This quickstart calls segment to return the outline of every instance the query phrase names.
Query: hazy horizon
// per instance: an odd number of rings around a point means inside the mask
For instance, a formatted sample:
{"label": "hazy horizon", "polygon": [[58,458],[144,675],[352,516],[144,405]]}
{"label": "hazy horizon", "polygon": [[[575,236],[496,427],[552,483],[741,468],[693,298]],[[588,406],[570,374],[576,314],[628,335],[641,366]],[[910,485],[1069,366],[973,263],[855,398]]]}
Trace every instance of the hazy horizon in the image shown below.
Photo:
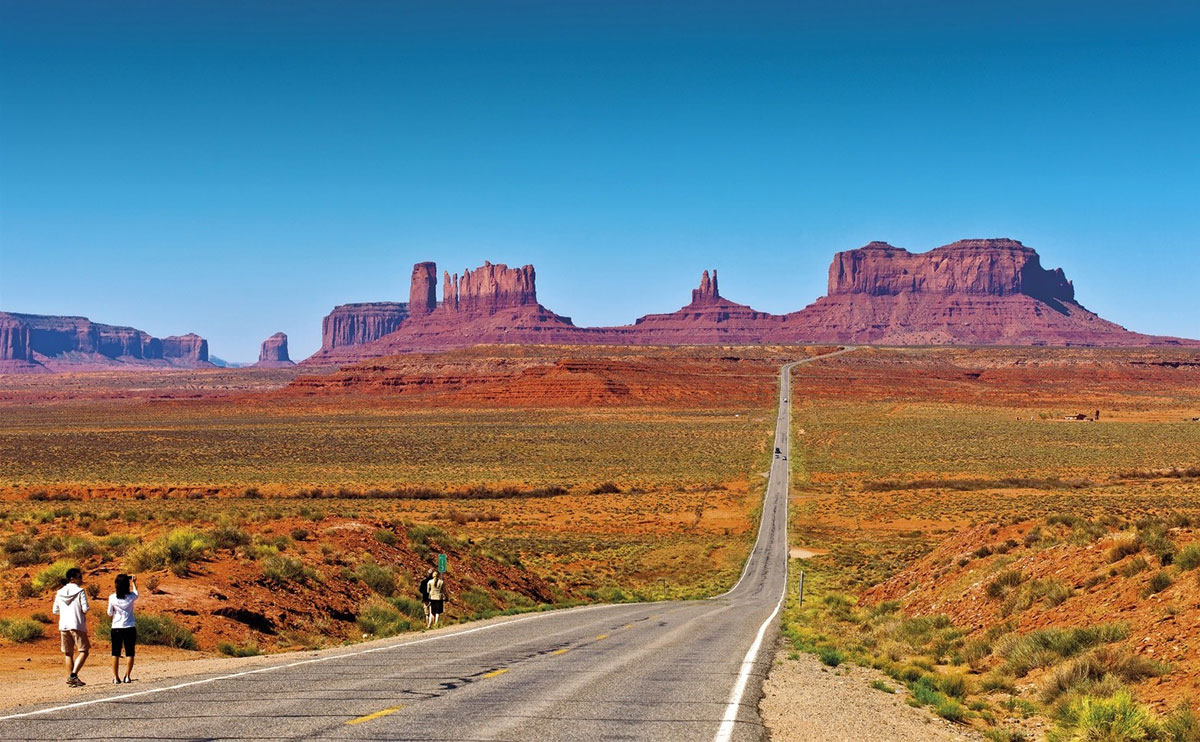
{"label": "hazy horizon", "polygon": [[451,273],[489,262],[536,265],[540,303],[584,326],[616,325],[685,305],[704,268],[720,271],[722,295],[766,312],[795,312],[822,295],[832,254],[879,239],[918,253],[963,238],[1010,237],[1038,250],[1047,268],[1063,267],[1084,307],[1138,332],[1200,338],[1195,286],[1200,260],[1190,242],[1200,230],[1200,99],[1200,7],[1179,1],[1134,9],[1123,3],[1017,3],[989,9],[942,3],[739,4],[697,3],[682,17],[674,4],[506,2],[441,7],[355,3],[26,3],[0,1],[0,310],[83,316],[164,336],[196,331],[225,361],[253,361],[263,338],[284,330],[297,360],[319,348],[321,318],[337,303],[406,300],[412,263],[430,259]]}

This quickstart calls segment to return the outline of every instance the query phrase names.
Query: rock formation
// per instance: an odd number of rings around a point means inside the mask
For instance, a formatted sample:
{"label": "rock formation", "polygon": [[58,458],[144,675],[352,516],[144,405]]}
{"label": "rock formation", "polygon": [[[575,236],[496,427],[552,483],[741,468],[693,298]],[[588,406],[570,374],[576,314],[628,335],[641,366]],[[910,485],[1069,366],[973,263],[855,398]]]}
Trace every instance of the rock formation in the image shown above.
{"label": "rock formation", "polygon": [[84,317],[40,315],[0,312],[0,371],[33,371],[79,369],[90,367],[111,367],[123,364],[135,364],[161,366],[200,367],[209,365],[207,341],[195,334],[158,339],[134,328],[94,323]]}
{"label": "rock formation", "polygon": [[407,303],[389,302],[376,302],[339,305],[324,318],[322,329],[322,351],[329,351],[348,346],[361,345],[372,342],[396,330],[408,316],[408,307]]}
{"label": "rock formation", "polygon": [[[1128,346],[1198,343],[1191,341],[1133,333],[1095,315],[1076,302],[1074,288],[1061,269],[1044,269],[1035,250],[1009,239],[966,239],[919,254],[879,242],[836,254],[829,270],[828,294],[799,312],[783,315],[764,313],[720,296],[716,271],[704,271],[689,304],[672,313],[645,315],[629,326],[581,328],[537,303],[534,268],[528,265],[515,269],[492,263],[458,274],[442,273],[442,303],[424,315],[399,316],[407,305],[346,305],[350,307],[395,307],[396,319],[368,331],[352,333],[337,343],[329,343],[306,363],[345,363],[384,355],[486,344],[536,343],[555,344],[707,344],[802,343],[1089,345]],[[432,306],[433,263],[415,265],[409,302]]]}
{"label": "rock formation", "polygon": [[414,265],[411,280],[408,307],[408,315],[414,317],[419,317],[429,314],[437,307],[436,290],[436,262],[422,262]]}
{"label": "rock formation", "polygon": [[259,360],[255,365],[259,367],[287,367],[295,364],[289,359],[288,346],[288,336],[282,332],[278,332],[265,339],[261,344]]}

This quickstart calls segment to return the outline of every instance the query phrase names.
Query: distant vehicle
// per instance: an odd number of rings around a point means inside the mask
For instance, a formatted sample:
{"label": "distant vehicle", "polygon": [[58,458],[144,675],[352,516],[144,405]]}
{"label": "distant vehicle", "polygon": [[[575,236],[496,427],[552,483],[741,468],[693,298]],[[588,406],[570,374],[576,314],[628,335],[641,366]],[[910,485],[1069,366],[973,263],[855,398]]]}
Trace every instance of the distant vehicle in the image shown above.
{"label": "distant vehicle", "polygon": [[781,452],[779,448],[777,447],[776,447],[774,452],[776,457],[777,457],[781,456]]}

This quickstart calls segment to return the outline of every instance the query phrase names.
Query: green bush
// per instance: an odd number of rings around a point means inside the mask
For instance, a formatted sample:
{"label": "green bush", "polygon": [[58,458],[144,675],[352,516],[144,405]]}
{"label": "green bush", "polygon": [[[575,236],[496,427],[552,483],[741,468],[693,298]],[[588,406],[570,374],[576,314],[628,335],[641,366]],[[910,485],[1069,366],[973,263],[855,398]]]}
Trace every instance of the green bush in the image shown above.
{"label": "green bush", "polygon": [[370,555],[366,555],[356,567],[351,575],[365,584],[375,592],[385,597],[392,596],[395,591],[396,581],[394,571],[390,568],[381,566],[374,561]]}
{"label": "green bush", "polygon": [[947,696],[962,699],[966,697],[968,690],[968,685],[966,677],[960,673],[941,675],[938,680],[938,689]]}
{"label": "green bush", "polygon": [[306,567],[299,559],[276,554],[267,558],[264,562],[262,569],[264,577],[269,580],[281,585],[294,582],[304,583],[310,580],[316,580],[318,576],[315,570]]}
{"label": "green bush", "polygon": [[369,603],[361,608],[356,620],[356,624],[363,633],[379,637],[387,637],[395,635],[412,628],[410,620],[393,606],[387,603],[377,600]]}
{"label": "green bush", "polygon": [[1074,699],[1063,708],[1058,717],[1055,728],[1050,731],[1047,738],[1049,742],[1135,742],[1152,739],[1155,726],[1151,713],[1136,703],[1128,691],[1120,691],[1107,698],[1096,698],[1085,696]]}
{"label": "green bush", "polygon": [[1187,703],[1182,703],[1163,718],[1159,727],[1158,738],[1161,742],[1200,742],[1200,716],[1189,707]]}
{"label": "green bush", "polygon": [[488,593],[478,588],[471,588],[463,592],[460,597],[461,602],[472,614],[483,614],[496,609],[496,605]]}
{"label": "green bush", "polygon": [[1110,695],[1112,690],[1119,690],[1119,682],[1134,682],[1163,674],[1167,668],[1160,663],[1132,653],[1126,649],[1102,646],[1056,667],[1043,682],[1041,698],[1044,703],[1051,703],[1069,693],[1092,695]]}
{"label": "green bush", "polygon": [[257,644],[253,643],[240,646],[235,645],[230,642],[220,642],[217,646],[218,652],[225,656],[236,657],[258,656],[261,652]]}
{"label": "green bush", "polygon": [[250,543],[251,539],[247,532],[231,521],[223,519],[209,534],[214,548],[232,550]]}
{"label": "green bush", "polygon": [[1012,588],[1022,583],[1025,579],[1024,575],[1018,570],[1005,570],[998,573],[988,584],[986,588],[986,594],[991,598],[995,599],[1003,596]]}
{"label": "green bush", "polygon": [[1176,554],[1174,562],[1182,571],[1190,570],[1200,566],[1200,542],[1196,542],[1188,545]]}
{"label": "green bush", "polygon": [[836,667],[846,660],[845,654],[836,647],[826,645],[822,646],[817,649],[817,656],[822,663],[830,667]]}
{"label": "green bush", "polygon": [[56,590],[66,583],[66,572],[72,568],[78,566],[76,562],[69,560],[58,560],[38,573],[32,580],[32,586],[35,592],[43,592],[48,589]]}
{"label": "green bush", "polygon": [[415,620],[424,621],[424,607],[422,601],[414,598],[405,597],[401,596],[390,599],[390,603],[405,615]]}
{"label": "green bush", "polygon": [[397,542],[397,536],[392,530],[382,528],[375,531],[375,539],[381,543],[388,545],[395,545]]}
{"label": "green bush", "polygon": [[1055,664],[1058,660],[1072,657],[1093,646],[1123,640],[1129,636],[1128,626],[1122,623],[1103,623],[1088,627],[1063,629],[1055,627],[1037,630],[1024,635],[1011,635],[1000,641],[997,652],[1005,662],[1006,669],[1019,677],[1026,675],[1030,670]]}
{"label": "green bush", "polygon": [[187,576],[190,572],[193,564],[203,559],[213,547],[213,541],[205,534],[187,527],[175,528],[157,541],[134,548],[127,556],[127,568],[134,573],[168,568],[177,576]]}
{"label": "green bush", "polygon": [[1106,556],[1107,561],[1111,563],[1119,561],[1127,556],[1140,552],[1144,546],[1141,537],[1136,536],[1127,536],[1120,539],[1107,551]]}
{"label": "green bush", "polygon": [[1163,571],[1159,571],[1152,576],[1147,586],[1142,593],[1144,597],[1163,591],[1172,584],[1173,580],[1169,573]]}
{"label": "green bush", "polygon": [[[138,644],[166,646],[195,651],[197,645],[193,633],[187,628],[168,616],[157,615],[135,614]],[[106,637],[111,630],[111,618],[105,616],[100,619],[99,635]]]}
{"label": "green bush", "polygon": [[41,638],[44,634],[44,628],[42,624],[30,619],[17,618],[19,619],[0,619],[0,636],[10,641],[17,643],[29,642]]}
{"label": "green bush", "polygon": [[934,711],[940,716],[952,722],[960,723],[964,721],[967,715],[967,711],[964,706],[957,701],[951,698],[945,698],[934,707]]}

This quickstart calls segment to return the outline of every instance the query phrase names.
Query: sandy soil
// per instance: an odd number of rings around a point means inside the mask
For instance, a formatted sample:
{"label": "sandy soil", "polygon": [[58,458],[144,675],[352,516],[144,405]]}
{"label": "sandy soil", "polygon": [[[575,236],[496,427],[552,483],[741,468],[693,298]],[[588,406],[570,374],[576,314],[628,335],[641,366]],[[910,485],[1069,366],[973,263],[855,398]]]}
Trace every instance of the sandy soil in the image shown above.
{"label": "sandy soil", "polygon": [[773,742],[943,742],[977,741],[984,739],[980,735],[935,716],[929,711],[908,706],[900,694],[891,694],[869,687],[870,681],[879,677],[895,688],[896,683],[878,672],[863,668],[848,666],[828,668],[811,655],[803,654],[796,660],[787,659],[788,650],[781,649],[776,652],[774,666],[764,685],[764,696],[760,704],[760,712]]}

